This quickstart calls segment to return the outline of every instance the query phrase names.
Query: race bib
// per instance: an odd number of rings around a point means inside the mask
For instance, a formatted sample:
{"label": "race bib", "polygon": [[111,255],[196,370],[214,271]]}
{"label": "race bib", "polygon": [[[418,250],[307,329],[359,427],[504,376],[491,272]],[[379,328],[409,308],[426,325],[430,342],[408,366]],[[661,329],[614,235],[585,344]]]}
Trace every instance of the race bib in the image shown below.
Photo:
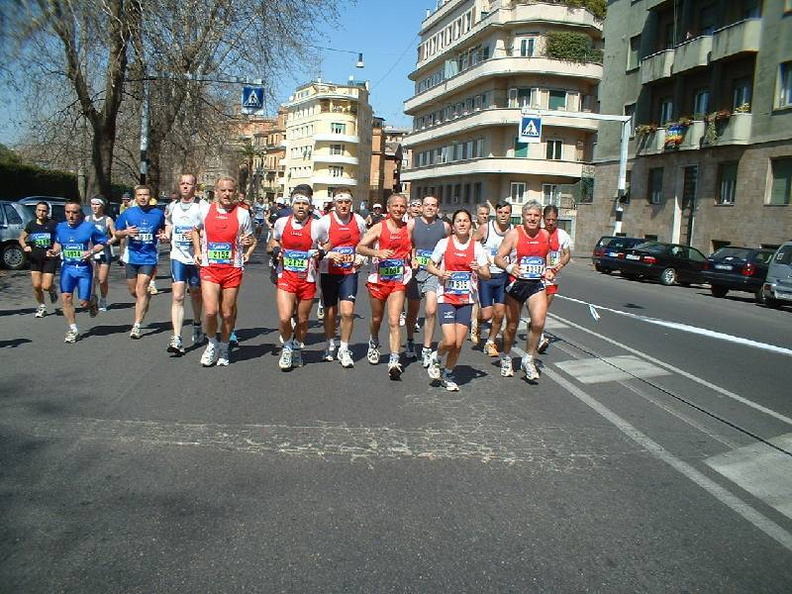
{"label": "race bib", "polygon": [[36,247],[41,248],[49,248],[51,245],[51,237],[50,233],[32,233],[28,236],[28,240]]}
{"label": "race bib", "polygon": [[544,258],[537,256],[526,256],[519,259],[518,278],[526,280],[540,280],[545,270],[546,264]]}
{"label": "race bib", "polygon": [[384,259],[379,261],[378,266],[378,276],[381,281],[402,281],[404,277],[404,272],[405,268],[404,264],[404,260],[398,259]]}
{"label": "race bib", "polygon": [[283,250],[283,269],[290,272],[300,273],[304,273],[308,271],[310,259],[310,252],[297,250]]}
{"label": "race bib", "polygon": [[339,269],[348,270],[353,268],[355,257],[355,252],[353,246],[341,246],[339,247],[335,247],[330,251],[341,254],[343,258],[341,262],[336,262],[330,259],[329,264],[332,269]]}
{"label": "race bib", "polygon": [[180,247],[185,248],[189,248],[192,244],[192,232],[193,228],[190,226],[175,226],[174,230],[173,239],[175,244]]}
{"label": "race bib", "polygon": [[557,266],[560,262],[561,256],[561,251],[552,250],[548,252],[547,259],[547,264],[549,267],[553,267]]}
{"label": "race bib", "polygon": [[465,296],[470,295],[472,282],[472,273],[469,272],[459,271],[457,272],[452,272],[451,277],[444,282],[444,294],[450,295]]}
{"label": "race bib", "polygon": [[140,243],[145,243],[149,244],[154,243],[154,234],[149,230],[143,230],[141,229],[133,239]]}
{"label": "race bib", "polygon": [[83,262],[83,244],[67,244],[63,246],[62,253],[64,262],[68,264],[81,263]]}
{"label": "race bib", "polygon": [[416,251],[416,260],[418,263],[420,270],[425,270],[430,260],[432,254],[432,250],[426,250],[420,249]]}
{"label": "race bib", "polygon": [[232,244],[229,242],[209,242],[207,252],[207,259],[209,264],[232,264]]}

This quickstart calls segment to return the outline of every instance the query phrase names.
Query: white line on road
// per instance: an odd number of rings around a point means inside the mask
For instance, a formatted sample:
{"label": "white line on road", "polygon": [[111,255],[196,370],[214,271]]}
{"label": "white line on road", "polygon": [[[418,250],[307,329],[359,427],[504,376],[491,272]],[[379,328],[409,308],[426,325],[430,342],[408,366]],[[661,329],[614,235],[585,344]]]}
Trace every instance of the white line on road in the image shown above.
{"label": "white line on road", "polygon": [[594,304],[581,300],[557,294],[557,298],[585,305],[596,311],[598,310],[605,311],[657,325],[677,330],[726,341],[738,344],[768,351],[788,356],[792,356],[792,349],[757,341],[750,339],[676,322],[668,321],[618,310],[607,307]]}

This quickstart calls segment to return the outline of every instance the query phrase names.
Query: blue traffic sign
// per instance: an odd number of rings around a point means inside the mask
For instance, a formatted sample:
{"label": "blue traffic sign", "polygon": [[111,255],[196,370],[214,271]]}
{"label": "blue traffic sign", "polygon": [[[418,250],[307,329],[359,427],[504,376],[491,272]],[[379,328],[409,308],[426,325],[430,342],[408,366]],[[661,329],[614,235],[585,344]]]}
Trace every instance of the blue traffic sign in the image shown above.
{"label": "blue traffic sign", "polygon": [[242,92],[242,110],[246,113],[263,111],[264,107],[264,91],[263,87],[257,86],[244,86]]}
{"label": "blue traffic sign", "polygon": [[542,121],[541,117],[533,116],[521,116],[519,131],[519,141],[523,143],[528,143],[530,142],[537,143],[541,141],[541,135]]}

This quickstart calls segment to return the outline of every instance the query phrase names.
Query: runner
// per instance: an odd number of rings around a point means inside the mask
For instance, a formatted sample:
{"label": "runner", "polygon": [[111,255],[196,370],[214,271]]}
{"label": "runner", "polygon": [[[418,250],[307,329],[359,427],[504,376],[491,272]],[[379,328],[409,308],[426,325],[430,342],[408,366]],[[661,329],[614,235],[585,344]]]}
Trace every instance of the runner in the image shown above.
{"label": "runner", "polygon": [[474,237],[482,243],[490,262],[490,279],[479,279],[479,301],[480,305],[476,341],[477,344],[484,322],[491,322],[486,341],[483,350],[485,354],[491,357],[498,357],[499,353],[496,344],[496,339],[501,329],[506,309],[505,300],[505,292],[508,276],[505,271],[494,263],[494,258],[506,234],[513,228],[511,224],[512,207],[510,203],[505,201],[500,201],[495,206],[495,219],[480,227]]}
{"label": "runner", "polygon": [[426,196],[422,203],[422,215],[408,222],[408,232],[413,246],[412,259],[413,276],[407,287],[407,318],[406,322],[407,334],[406,357],[413,359],[417,358],[414,342],[415,327],[422,299],[425,299],[424,309],[423,344],[421,356],[422,364],[426,369],[429,365],[433,337],[436,321],[438,278],[427,270],[426,266],[432,253],[440,240],[450,235],[452,226],[438,218],[438,199],[433,196]]}
{"label": "runner", "polygon": [[388,216],[369,229],[356,248],[358,254],[373,258],[373,271],[369,276],[367,286],[370,293],[371,311],[370,334],[367,358],[370,364],[378,364],[380,359],[379,346],[379,332],[387,304],[390,355],[387,372],[392,380],[398,380],[403,370],[399,359],[401,342],[400,335],[399,316],[404,306],[406,286],[412,275],[410,260],[412,248],[407,226],[403,219],[407,206],[407,198],[401,194],[392,194],[387,200]]}
{"label": "runner", "polygon": [[[567,232],[557,227],[558,217],[558,208],[553,205],[547,205],[542,212],[546,229],[550,235],[551,249],[547,257],[547,266],[553,269],[555,274],[553,279],[546,281],[547,310],[549,310],[554,297],[558,292],[558,273],[569,261],[571,256],[572,242]],[[551,342],[550,336],[542,332],[537,350],[540,354],[545,352]]]}
{"label": "runner", "polygon": [[163,211],[150,204],[151,190],[147,185],[139,185],[134,187],[135,206],[128,208],[121,214],[116,222],[116,238],[127,238],[125,273],[129,292],[136,300],[133,326],[130,332],[130,338],[138,340],[141,336],[141,326],[149,307],[150,294],[148,289],[151,279],[155,276],[158,259],[158,251],[157,246],[159,241],[167,241]]}
{"label": "runner", "polygon": [[171,322],[173,332],[166,351],[181,357],[185,352],[182,341],[181,334],[184,318],[184,299],[188,285],[192,306],[192,344],[202,344],[204,337],[201,325],[202,302],[200,272],[196,264],[192,232],[201,226],[203,219],[200,205],[195,201],[196,177],[192,174],[181,174],[179,181],[179,200],[166,211],[166,232],[171,242],[170,260],[172,284]]}
{"label": "runner", "polygon": [[[230,177],[220,177],[215,185],[214,200],[211,204],[199,203],[202,225],[191,232],[196,263],[200,263],[201,291],[203,301],[204,329],[209,342],[199,362],[205,367],[230,365],[229,339],[235,324],[236,314],[236,302],[243,278],[243,267],[256,245],[249,211],[241,207],[236,200],[236,181]],[[217,319],[218,313],[222,320],[219,343],[217,337],[218,324]]]}
{"label": "runner", "polygon": [[381,221],[385,217],[382,210],[382,206],[380,203],[376,203],[372,206],[372,210],[369,214],[366,219],[366,224],[369,229]]}
{"label": "runner", "polygon": [[[505,377],[513,376],[512,361],[510,355],[517,329],[523,304],[527,304],[528,311],[531,321],[528,333],[526,352],[521,361],[521,366],[527,380],[531,381],[539,379],[539,373],[534,360],[536,355],[539,339],[544,327],[547,303],[544,280],[552,280],[555,270],[546,267],[546,258],[551,248],[549,232],[540,228],[542,208],[538,202],[530,201],[522,207],[522,225],[513,229],[506,234],[495,258],[495,264],[508,272],[510,276],[506,291],[506,327],[504,331],[503,350],[501,357],[501,375]],[[506,259],[513,251],[517,254],[511,264]]]}
{"label": "runner", "polygon": [[52,304],[56,303],[58,296],[53,284],[54,276],[57,269],[58,259],[54,257],[47,257],[47,251],[53,246],[56,222],[49,218],[49,205],[45,202],[38,202],[35,208],[35,219],[29,221],[20,234],[18,241],[23,250],[27,253],[34,297],[38,305],[35,314],[35,318],[43,318],[47,313],[47,307],[44,300],[44,292],[48,293]]}
{"label": "runner", "polygon": [[[312,236],[312,226],[314,221],[309,212],[312,190],[307,184],[299,184],[292,192],[292,212],[289,216],[280,218],[276,221],[267,250],[278,264],[277,272],[278,276],[276,299],[280,325],[280,337],[283,345],[278,364],[281,370],[286,371],[303,366],[302,349],[307,331],[309,318],[317,288],[315,275],[316,261],[323,256],[323,251],[318,248]],[[292,327],[292,319],[296,310],[297,317],[296,325]]]}
{"label": "runner", "polygon": [[92,213],[86,217],[87,221],[95,225],[97,229],[108,238],[105,244],[105,250],[94,256],[93,262],[94,268],[94,291],[98,283],[100,292],[99,303],[99,311],[107,312],[107,299],[109,287],[108,279],[110,266],[112,259],[112,251],[110,246],[114,243],[115,226],[112,217],[105,214],[105,199],[101,196],[95,196],[90,201]]}
{"label": "runner", "polygon": [[73,294],[76,289],[81,307],[88,308],[90,317],[96,317],[98,310],[97,297],[92,293],[93,273],[91,262],[92,257],[104,250],[107,239],[93,224],[83,220],[81,204],[75,200],[68,200],[65,206],[66,220],[56,226],[53,246],[46,252],[49,258],[61,256],[63,262],[61,270],[60,283],[63,315],[70,327],[63,342],[74,343],[80,339],[80,333],[77,326]]}
{"label": "runner", "polygon": [[349,346],[353,329],[356,297],[358,288],[358,270],[364,261],[363,257],[355,253],[355,248],[366,231],[365,219],[351,211],[353,198],[347,189],[337,190],[334,196],[335,209],[312,225],[312,233],[319,247],[328,254],[320,262],[320,282],[322,293],[321,299],[325,309],[324,328],[327,345],[323,355],[324,361],[333,361],[336,351],[335,339],[337,318],[340,300],[340,314],[341,318],[340,343],[337,354],[340,364],[346,368],[352,368],[354,364]]}
{"label": "runner", "polygon": [[267,237],[266,232],[268,231],[268,227],[266,223],[267,208],[263,197],[259,196],[253,204],[254,224],[255,234],[257,241],[261,241],[262,233],[265,233],[264,237],[264,241],[267,241]]}
{"label": "runner", "polygon": [[434,379],[441,378],[440,359],[447,355],[442,381],[448,391],[458,391],[459,387],[454,376],[454,371],[471,322],[472,309],[477,297],[478,275],[483,279],[489,278],[488,260],[483,246],[472,238],[472,215],[465,209],[459,209],[452,215],[453,233],[450,237],[440,239],[437,244],[426,265],[426,270],[440,280],[437,297],[442,334],[442,338],[436,351],[430,356],[429,375]]}

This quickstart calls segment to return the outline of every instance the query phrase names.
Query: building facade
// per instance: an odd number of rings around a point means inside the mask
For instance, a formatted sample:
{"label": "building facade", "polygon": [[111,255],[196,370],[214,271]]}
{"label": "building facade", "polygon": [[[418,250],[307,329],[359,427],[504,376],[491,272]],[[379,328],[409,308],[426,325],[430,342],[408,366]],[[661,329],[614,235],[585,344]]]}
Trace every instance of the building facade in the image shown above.
{"label": "building facade", "polygon": [[283,191],[287,196],[296,185],[304,183],[311,185],[314,191],[313,200],[319,206],[331,198],[334,190],[342,187],[351,191],[356,203],[368,200],[371,170],[372,116],[367,82],[351,80],[346,85],[317,81],[300,86],[284,106],[286,111]]}
{"label": "building facade", "polygon": [[773,247],[792,236],[792,3],[787,0],[614,0],[609,2],[605,28],[605,70],[599,96],[601,113],[633,115],[633,129],[628,166],[629,191],[623,205],[616,198],[616,177],[619,148],[619,126],[602,124],[595,152],[596,178],[592,202],[579,205],[579,218],[587,222],[579,227],[577,248],[590,249],[600,235],[613,233],[618,213],[623,220],[623,234],[689,244],[708,254],[724,244]]}
{"label": "building facade", "polygon": [[403,155],[402,142],[410,130],[403,128],[397,128],[386,125],[384,119],[375,116],[373,120],[372,137],[372,147],[369,204],[382,203],[392,194],[402,192],[401,175],[404,160]]}
{"label": "building facade", "polygon": [[[413,117],[413,130],[405,140],[410,164],[402,175],[402,181],[410,183],[412,196],[436,195],[445,211],[504,200],[515,204],[515,215],[520,215],[520,206],[531,199],[561,207],[560,224],[574,235],[580,194],[591,187],[593,148],[598,122],[585,116],[596,109],[597,86],[602,76],[602,14],[580,7],[580,2],[540,2],[529,0],[441,0],[435,12],[429,12],[422,23],[416,68],[409,77],[415,82],[415,95],[405,102],[405,112]],[[523,110],[542,109],[542,132],[540,142],[521,142],[518,134]]]}

